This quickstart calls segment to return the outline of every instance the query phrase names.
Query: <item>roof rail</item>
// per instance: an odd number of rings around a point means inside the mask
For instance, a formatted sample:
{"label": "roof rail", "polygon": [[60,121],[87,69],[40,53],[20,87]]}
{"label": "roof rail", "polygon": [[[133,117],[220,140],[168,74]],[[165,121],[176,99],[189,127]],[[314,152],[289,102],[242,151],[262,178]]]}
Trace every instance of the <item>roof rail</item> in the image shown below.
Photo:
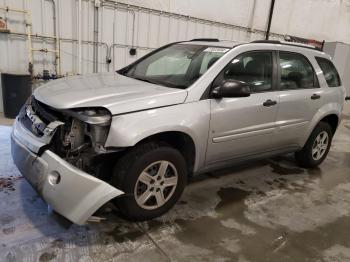
{"label": "roof rail", "polygon": [[278,44],[282,44],[281,41],[277,40],[257,40],[250,42],[253,43],[263,43]]}
{"label": "roof rail", "polygon": [[197,41],[212,42],[219,42],[219,39],[215,38],[196,38],[188,41]]}
{"label": "roof rail", "polygon": [[319,51],[323,51],[322,50],[314,46],[301,43],[293,42],[288,42],[276,40],[256,40],[251,42],[252,43],[263,43],[274,44],[278,44],[290,46],[293,46],[305,48]]}

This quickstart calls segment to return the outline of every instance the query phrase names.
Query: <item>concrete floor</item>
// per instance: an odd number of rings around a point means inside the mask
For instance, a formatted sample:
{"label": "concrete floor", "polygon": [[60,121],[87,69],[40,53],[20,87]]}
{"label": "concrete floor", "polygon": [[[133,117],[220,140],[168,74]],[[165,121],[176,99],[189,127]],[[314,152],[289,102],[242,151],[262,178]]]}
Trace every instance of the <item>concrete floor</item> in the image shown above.
{"label": "concrete floor", "polygon": [[9,144],[10,127],[0,126],[0,261],[238,261],[243,262],[252,261],[350,261],[350,109],[344,115],[344,120],[336,135],[329,155],[319,169],[305,170],[295,166],[292,156],[284,156],[234,167],[230,169],[198,177],[188,185],[181,200],[169,213],[158,219],[142,223],[132,223],[122,220],[110,204],[99,211],[99,215],[107,218],[105,222],[79,226],[73,225],[69,227],[67,223],[48,210],[44,203],[21,176],[13,165],[10,155]]}
{"label": "concrete floor", "polygon": [[4,125],[5,126],[10,126],[12,125],[14,120],[12,119],[5,118],[3,113],[1,111],[0,114],[0,126]]}

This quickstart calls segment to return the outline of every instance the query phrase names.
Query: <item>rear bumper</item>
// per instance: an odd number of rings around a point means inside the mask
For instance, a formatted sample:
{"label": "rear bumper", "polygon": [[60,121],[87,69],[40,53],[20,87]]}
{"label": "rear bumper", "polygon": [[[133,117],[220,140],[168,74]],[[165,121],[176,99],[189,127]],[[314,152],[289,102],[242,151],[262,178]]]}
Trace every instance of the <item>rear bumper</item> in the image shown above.
{"label": "rear bumper", "polygon": [[48,205],[50,205],[54,210],[74,223],[79,224],[84,224],[93,213],[104,204],[113,198],[124,194],[123,192],[101,180],[84,172],[67,162],[51,151],[47,150],[40,156],[28,149],[28,147],[22,143],[23,137],[20,140],[17,136],[21,134],[18,128],[21,124],[16,121],[11,137],[11,151],[14,162],[22,174],[38,193]]}

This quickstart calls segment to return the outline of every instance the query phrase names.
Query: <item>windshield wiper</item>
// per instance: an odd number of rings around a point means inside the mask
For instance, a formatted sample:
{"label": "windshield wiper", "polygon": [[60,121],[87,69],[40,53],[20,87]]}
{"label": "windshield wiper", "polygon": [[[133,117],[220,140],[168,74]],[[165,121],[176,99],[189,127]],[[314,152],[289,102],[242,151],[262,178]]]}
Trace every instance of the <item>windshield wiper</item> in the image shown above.
{"label": "windshield wiper", "polygon": [[165,82],[160,82],[154,81],[140,77],[129,76],[129,77],[142,81],[147,82],[153,84],[159,85],[170,88],[179,88],[183,89],[187,87],[187,86],[180,85],[176,85],[171,83]]}

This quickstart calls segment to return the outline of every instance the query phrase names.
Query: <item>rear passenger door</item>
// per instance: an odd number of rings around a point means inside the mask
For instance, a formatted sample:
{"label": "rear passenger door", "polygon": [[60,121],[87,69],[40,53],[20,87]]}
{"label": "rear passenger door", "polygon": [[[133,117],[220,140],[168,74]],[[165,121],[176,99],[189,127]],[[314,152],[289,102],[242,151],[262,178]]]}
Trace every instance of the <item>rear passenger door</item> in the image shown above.
{"label": "rear passenger door", "polygon": [[282,51],[278,51],[278,75],[279,97],[279,103],[276,122],[276,135],[273,144],[277,147],[296,146],[301,145],[302,138],[305,136],[308,126],[313,117],[316,113],[320,105],[320,101],[323,91],[319,87],[319,83],[313,65],[307,57],[301,54],[297,53]]}

